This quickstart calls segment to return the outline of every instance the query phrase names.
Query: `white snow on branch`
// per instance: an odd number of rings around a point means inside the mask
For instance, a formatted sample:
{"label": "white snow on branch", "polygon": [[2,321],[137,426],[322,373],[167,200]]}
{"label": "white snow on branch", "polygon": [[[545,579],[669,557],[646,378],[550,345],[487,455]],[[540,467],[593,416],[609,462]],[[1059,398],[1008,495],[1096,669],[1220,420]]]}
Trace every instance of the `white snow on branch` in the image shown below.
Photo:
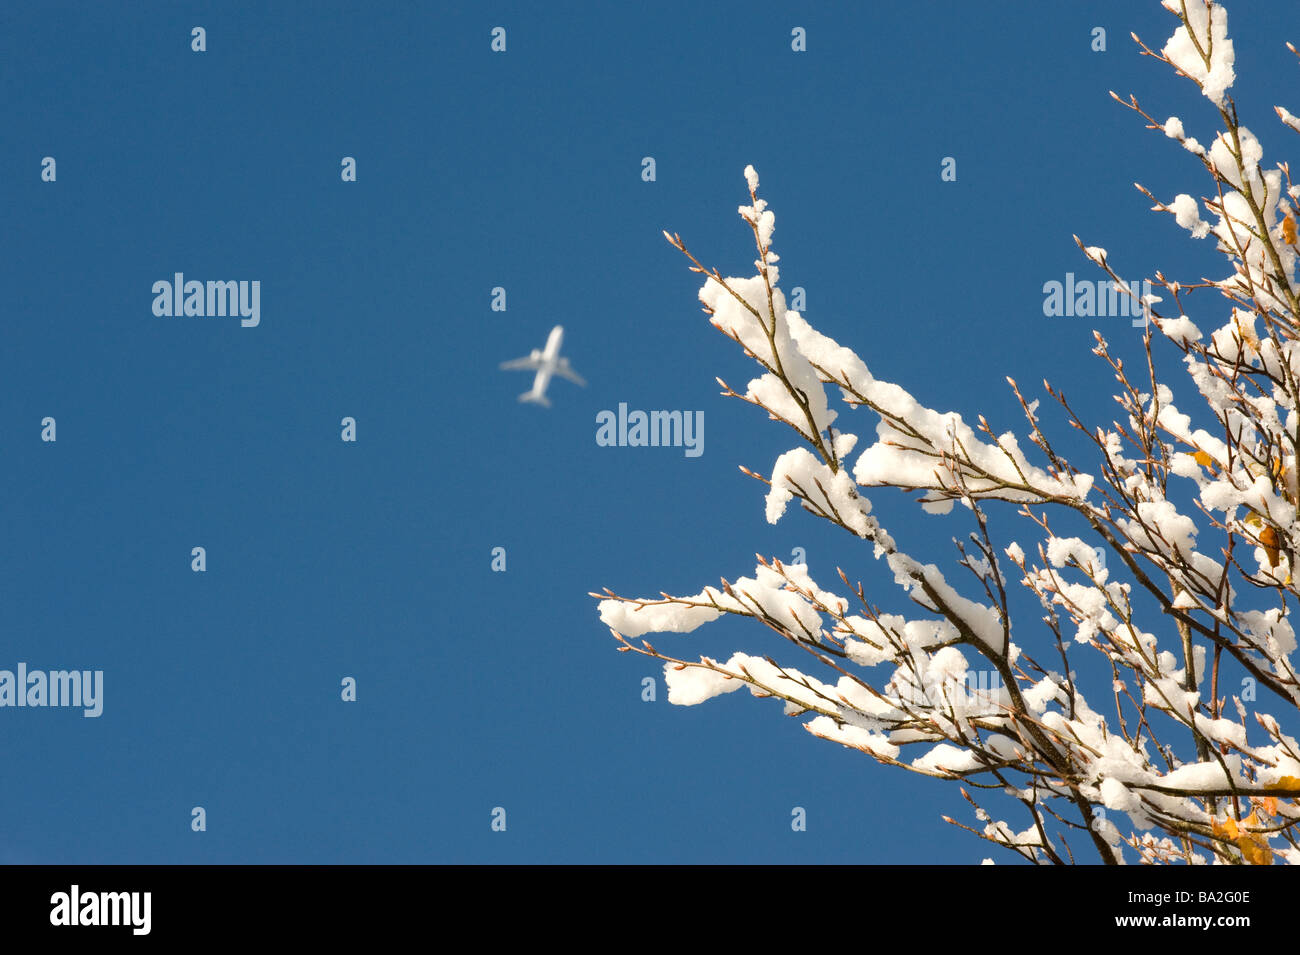
{"label": "white snow on branch", "polygon": [[[722,611],[709,606],[694,606],[678,603],[647,603],[641,607],[614,599],[607,599],[599,602],[598,607],[600,618],[608,627],[628,637],[638,637],[651,632],[689,633],[702,625],[713,621],[722,615]],[[723,602],[729,599],[714,588],[706,587],[700,594],[688,599],[707,603],[712,601]]]}
{"label": "white snow on branch", "polygon": [[1235,81],[1233,45],[1227,34],[1227,14],[1225,8],[1216,4],[1210,12],[1200,0],[1163,0],[1162,6],[1178,15],[1186,8],[1188,24],[1179,26],[1161,52],[1167,57],[1174,66],[1200,84],[1204,95],[1220,108],[1225,107],[1225,94]]}
{"label": "white snow on branch", "polygon": [[1201,220],[1196,202],[1189,194],[1178,194],[1174,201],[1167,206],[1179,226],[1189,230],[1194,238],[1202,238],[1209,234],[1210,224]]}
{"label": "white snow on branch", "polygon": [[743,681],[704,666],[684,666],[665,664],[664,677],[669,693],[669,702],[675,705],[688,706],[697,705],[717,696],[732,692],[747,686]]}
{"label": "white snow on branch", "polygon": [[771,487],[766,500],[766,518],[771,525],[777,523],[795,494],[800,494],[813,505],[830,515],[835,516],[860,537],[867,538],[872,528],[867,516],[871,509],[869,501],[860,495],[853,480],[843,467],[836,473],[818,457],[802,446],[783,453],[776,462],[771,479]]}
{"label": "white snow on branch", "polygon": [[1001,618],[996,608],[981,604],[961,596],[948,584],[939,569],[933,564],[923,565],[907,555],[895,552],[889,555],[887,560],[895,575],[895,580],[920,605],[942,613],[956,625],[964,627],[990,656],[1002,656],[1006,650],[1005,635]]}
{"label": "white snow on branch", "polygon": [[1190,319],[1184,316],[1174,318],[1154,319],[1155,323],[1159,329],[1166,337],[1179,344],[1185,344],[1202,339],[1202,333]]}
{"label": "white snow on branch", "polygon": [[945,774],[955,774],[978,771],[984,764],[972,750],[959,748],[947,743],[939,743],[927,753],[913,761],[912,765],[918,769]]}
{"label": "white snow on branch", "polygon": [[[699,292],[700,301],[712,311],[711,323],[725,333],[734,336],[750,354],[770,368],[779,369],[794,388],[794,394],[774,372],[768,372],[750,381],[746,397],[763,405],[792,424],[810,439],[808,416],[812,418],[815,432],[825,431],[834,421],[838,413],[828,409],[825,391],[817,374],[791,338],[784,293],[777,287],[777,266],[769,266],[769,280],[772,284],[770,305],[765,281],[761,275],[747,278],[726,278],[725,283],[743,299],[743,304],[711,277]],[[809,409],[806,415],[797,396],[801,396]]]}

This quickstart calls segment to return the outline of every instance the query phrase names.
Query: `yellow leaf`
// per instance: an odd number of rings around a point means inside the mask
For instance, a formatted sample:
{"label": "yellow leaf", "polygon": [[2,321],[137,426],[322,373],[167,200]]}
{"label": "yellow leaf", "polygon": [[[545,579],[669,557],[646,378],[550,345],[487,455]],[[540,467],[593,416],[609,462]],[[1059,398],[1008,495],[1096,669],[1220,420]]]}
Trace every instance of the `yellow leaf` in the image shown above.
{"label": "yellow leaf", "polygon": [[1210,455],[1203,451],[1196,451],[1193,456],[1194,460],[1200,465],[1207,468],[1217,468],[1214,460]]}
{"label": "yellow leaf", "polygon": [[1274,783],[1266,787],[1269,790],[1300,790],[1300,777],[1292,776],[1283,776]]}
{"label": "yellow leaf", "polygon": [[1275,568],[1280,564],[1279,545],[1279,539],[1276,530],[1271,526],[1265,526],[1261,531],[1259,536],[1260,542],[1264,549],[1271,568]]}
{"label": "yellow leaf", "polygon": [[[1237,841],[1237,846],[1242,852],[1244,858],[1248,863],[1258,865],[1270,865],[1272,861],[1272,853],[1268,846],[1268,836],[1263,833],[1243,830]],[[1255,810],[1243,820],[1243,826],[1260,827],[1262,823],[1258,818]]]}
{"label": "yellow leaf", "polygon": [[1246,327],[1238,320],[1234,316],[1234,326],[1236,329],[1239,337],[1242,341],[1243,345],[1252,350],[1258,350],[1259,341],[1253,331]]}
{"label": "yellow leaf", "polygon": [[1252,831],[1245,827],[1261,825],[1253,811],[1249,816],[1243,819],[1240,827],[1233,819],[1229,818],[1222,821],[1211,820],[1212,833],[1221,840],[1231,842],[1241,851],[1244,861],[1253,865],[1272,865],[1272,852],[1268,845],[1268,838],[1266,834]]}
{"label": "yellow leaf", "polygon": [[1289,245],[1295,245],[1297,242],[1297,227],[1294,219],[1289,213],[1283,220],[1282,227],[1284,242]]}
{"label": "yellow leaf", "polygon": [[1237,846],[1241,851],[1244,859],[1248,864],[1257,865],[1272,865],[1272,852],[1263,836],[1252,837],[1246,836],[1237,841]]}
{"label": "yellow leaf", "polygon": [[1232,818],[1227,818],[1221,823],[1216,820],[1212,820],[1211,825],[1212,830],[1216,836],[1225,837],[1229,840],[1234,841],[1238,838],[1238,828],[1236,823]]}
{"label": "yellow leaf", "polygon": [[1257,513],[1252,512],[1242,520],[1247,526],[1259,528],[1262,524],[1262,519]]}

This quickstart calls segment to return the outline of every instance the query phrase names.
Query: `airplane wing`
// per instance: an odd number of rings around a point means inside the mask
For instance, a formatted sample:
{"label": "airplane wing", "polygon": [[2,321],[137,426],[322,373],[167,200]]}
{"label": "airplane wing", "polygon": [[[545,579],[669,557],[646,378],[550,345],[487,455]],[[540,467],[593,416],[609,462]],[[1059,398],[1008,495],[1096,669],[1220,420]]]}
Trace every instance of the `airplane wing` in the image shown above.
{"label": "airplane wing", "polygon": [[575,373],[566,361],[555,369],[555,373],[571,381],[580,386],[586,386],[585,380]]}
{"label": "airplane wing", "polygon": [[526,356],[518,359],[502,362],[499,367],[503,370],[537,370],[542,367],[542,362],[529,356]]}

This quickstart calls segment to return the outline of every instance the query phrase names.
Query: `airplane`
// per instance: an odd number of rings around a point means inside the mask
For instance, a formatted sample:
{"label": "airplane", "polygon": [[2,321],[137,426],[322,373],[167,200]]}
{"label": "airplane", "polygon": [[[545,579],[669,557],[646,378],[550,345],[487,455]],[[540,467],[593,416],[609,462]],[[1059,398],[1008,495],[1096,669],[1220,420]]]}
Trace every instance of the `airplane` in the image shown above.
{"label": "airplane", "polygon": [[551,403],[546,397],[545,393],[552,376],[557,374],[581,386],[585,386],[586,382],[573,371],[567,359],[559,355],[563,334],[562,326],[557,325],[550,331],[544,350],[533,349],[529,356],[501,363],[500,368],[504,370],[534,370],[536,374],[531,390],[519,395],[519,401],[538,403],[549,408]]}

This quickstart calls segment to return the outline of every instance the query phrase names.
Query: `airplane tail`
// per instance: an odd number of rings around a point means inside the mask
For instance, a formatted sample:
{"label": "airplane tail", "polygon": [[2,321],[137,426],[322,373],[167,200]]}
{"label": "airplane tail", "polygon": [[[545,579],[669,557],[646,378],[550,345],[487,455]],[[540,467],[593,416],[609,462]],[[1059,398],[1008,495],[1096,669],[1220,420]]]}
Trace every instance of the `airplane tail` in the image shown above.
{"label": "airplane tail", "polygon": [[551,404],[544,394],[539,394],[530,390],[530,391],[520,394],[518,400],[521,402],[527,402],[538,403],[545,407],[550,408]]}

